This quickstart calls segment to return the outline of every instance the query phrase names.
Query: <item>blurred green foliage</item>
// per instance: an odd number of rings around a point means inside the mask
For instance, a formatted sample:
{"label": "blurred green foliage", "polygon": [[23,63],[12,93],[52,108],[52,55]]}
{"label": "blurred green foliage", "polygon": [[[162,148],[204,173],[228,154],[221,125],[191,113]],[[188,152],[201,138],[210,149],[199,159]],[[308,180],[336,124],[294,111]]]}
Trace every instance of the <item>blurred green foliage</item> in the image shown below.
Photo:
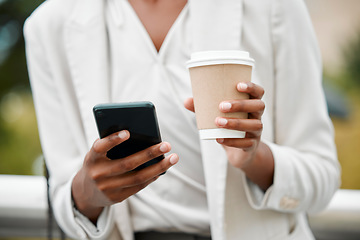
{"label": "blurred green foliage", "polygon": [[353,94],[360,94],[360,28],[358,28],[356,32],[356,29],[352,38],[348,39],[345,45],[342,46],[342,57],[343,61],[342,65],[342,69],[335,74],[329,75],[325,65],[325,73],[326,79],[330,81],[332,84],[336,85],[339,89],[343,90],[348,93]]}
{"label": "blurred green foliage", "polygon": [[326,75],[326,79],[338,88],[346,98],[346,100],[350,114],[346,119],[339,119],[335,117],[331,117],[335,128],[335,141],[337,146],[338,158],[342,168],[342,183],[341,188],[350,189],[360,189],[360,177],[359,173],[360,169],[360,91],[360,28],[353,38],[348,40],[346,45],[343,48],[343,69],[334,75]]}
{"label": "blurred green foliage", "polygon": [[23,24],[25,20],[37,6],[43,2],[43,0],[1,0],[0,3],[0,173],[11,174],[33,174],[32,167],[33,162],[41,153],[37,130],[26,65],[23,32]]}
{"label": "blurred green foliage", "polygon": [[42,0],[7,0],[0,3],[0,81],[0,98],[12,88],[21,87],[29,87],[24,50],[23,25],[25,20],[38,5],[44,1]]}
{"label": "blurred green foliage", "polygon": [[335,129],[335,141],[337,146],[338,154],[338,158],[342,168],[342,183],[341,188],[348,189],[360,189],[360,173],[359,175],[360,167],[360,101],[360,96],[354,91],[349,93],[348,97],[351,101],[351,116],[346,120],[344,120],[333,118],[333,122]]}
{"label": "blurred green foliage", "polygon": [[349,42],[344,48],[345,69],[344,69],[349,81],[348,82],[354,87],[358,90],[360,89],[360,28],[356,33],[355,37],[349,41]]}
{"label": "blurred green foliage", "polygon": [[[0,173],[5,174],[19,174],[23,175],[42,174],[42,166],[40,165],[34,172],[33,164],[36,159],[39,159],[41,164],[41,151],[34,109],[31,92],[25,89],[21,91],[13,92],[7,95],[5,100],[2,101],[2,112],[12,116],[5,117],[3,125],[7,133],[6,137],[1,136],[0,149]],[[15,108],[16,110],[11,110]]]}

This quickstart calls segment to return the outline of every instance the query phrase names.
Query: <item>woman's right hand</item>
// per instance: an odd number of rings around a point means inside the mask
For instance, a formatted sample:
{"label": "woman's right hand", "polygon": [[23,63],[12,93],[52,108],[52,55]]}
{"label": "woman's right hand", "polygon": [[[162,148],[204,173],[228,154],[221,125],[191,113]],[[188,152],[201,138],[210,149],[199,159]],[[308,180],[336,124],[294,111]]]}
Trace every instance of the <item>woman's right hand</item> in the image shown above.
{"label": "woman's right hand", "polygon": [[76,207],[81,213],[89,218],[94,224],[104,207],[120,202],[141,190],[158,178],[160,174],[166,171],[173,165],[177,163],[179,158],[176,154],[171,154],[158,163],[137,171],[131,171],[140,165],[146,162],[170,151],[171,147],[169,143],[163,142],[136,153],[130,156],[121,159],[111,160],[105,156],[109,150],[119,144],[129,139],[130,135],[128,131],[124,130],[101,139],[97,139],[86,156],[82,167],[73,179],[72,186],[72,196]]}

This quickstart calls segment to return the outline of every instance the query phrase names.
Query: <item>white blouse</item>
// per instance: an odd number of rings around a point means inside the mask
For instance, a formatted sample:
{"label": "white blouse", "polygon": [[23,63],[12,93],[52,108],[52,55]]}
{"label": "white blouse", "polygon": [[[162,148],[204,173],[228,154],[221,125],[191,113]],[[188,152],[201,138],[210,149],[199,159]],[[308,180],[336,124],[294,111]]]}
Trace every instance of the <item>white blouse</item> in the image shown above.
{"label": "white blouse", "polygon": [[[207,205],[205,185],[198,133],[194,114],[184,108],[183,103],[185,99],[192,96],[189,74],[185,66],[190,54],[189,44],[188,7],[184,8],[169,31],[158,53],[150,37],[132,7],[127,0],[111,1],[107,13],[107,24],[110,42],[111,74],[111,101],[116,102],[141,101],[150,101],[154,103],[158,117],[159,125],[163,141],[169,142],[172,146],[172,152],[177,153],[180,158],[179,163],[170,169],[156,181],[129,199],[130,210],[134,231],[156,230],[161,231],[176,231],[189,232],[210,235],[209,215]],[[120,27],[116,23],[117,17],[121,17],[123,22]]]}

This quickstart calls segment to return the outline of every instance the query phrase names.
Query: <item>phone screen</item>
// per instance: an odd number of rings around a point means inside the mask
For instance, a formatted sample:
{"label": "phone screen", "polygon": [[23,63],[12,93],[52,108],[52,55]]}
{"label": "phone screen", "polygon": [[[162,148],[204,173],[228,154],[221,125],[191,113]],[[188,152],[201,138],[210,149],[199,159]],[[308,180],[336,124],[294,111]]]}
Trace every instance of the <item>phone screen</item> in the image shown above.
{"label": "phone screen", "polygon": [[[110,159],[120,159],[145,149],[161,142],[161,138],[154,105],[150,102],[133,102],[129,103],[122,103],[100,104],[95,106],[93,110],[99,133],[100,138],[103,138],[113,133],[123,130],[128,130],[130,133],[130,138],[126,141],[116,146],[107,152],[107,157]],[[139,170],[158,162],[162,160],[165,157],[162,155],[143,164],[134,170]]]}

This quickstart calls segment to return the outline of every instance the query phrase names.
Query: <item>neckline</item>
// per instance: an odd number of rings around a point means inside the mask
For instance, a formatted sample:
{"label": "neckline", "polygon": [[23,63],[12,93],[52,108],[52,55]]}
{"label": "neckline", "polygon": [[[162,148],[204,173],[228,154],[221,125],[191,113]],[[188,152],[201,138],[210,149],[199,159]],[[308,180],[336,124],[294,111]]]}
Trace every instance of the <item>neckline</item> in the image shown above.
{"label": "neckline", "polygon": [[140,30],[144,36],[145,41],[148,46],[151,50],[153,56],[161,59],[168,46],[174,31],[176,30],[177,26],[182,21],[184,17],[187,12],[188,7],[188,3],[186,3],[167,33],[161,46],[158,52],[149,34],[134,9],[131,5],[127,0],[125,0],[125,3],[129,9],[134,18],[135,18]]}

